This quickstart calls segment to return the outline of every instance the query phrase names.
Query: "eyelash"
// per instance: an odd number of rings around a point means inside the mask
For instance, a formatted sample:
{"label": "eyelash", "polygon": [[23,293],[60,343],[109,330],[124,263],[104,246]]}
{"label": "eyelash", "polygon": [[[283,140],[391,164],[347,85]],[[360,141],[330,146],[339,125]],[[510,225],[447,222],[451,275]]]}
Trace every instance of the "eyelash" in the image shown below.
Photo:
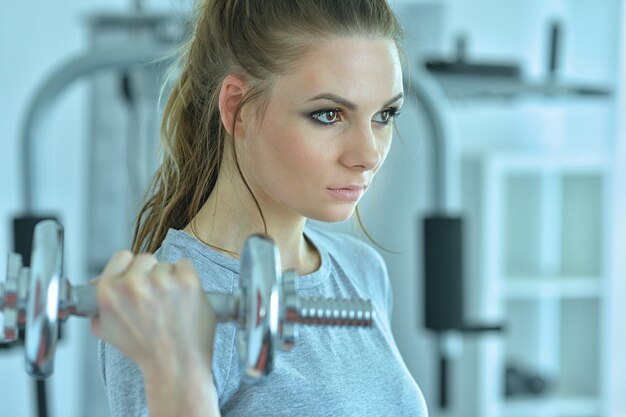
{"label": "eyelash", "polygon": [[[344,112],[337,108],[330,108],[328,109],[324,109],[313,112],[309,116],[313,122],[323,126],[331,126],[335,125],[338,121],[336,120],[332,122],[326,123],[320,121],[317,117],[321,116],[328,113],[336,113],[337,116]],[[397,107],[393,107],[384,110],[378,113],[378,114],[386,112],[389,112],[389,116],[386,122],[375,122],[381,125],[385,126],[389,125],[392,121],[400,115],[400,111]]]}

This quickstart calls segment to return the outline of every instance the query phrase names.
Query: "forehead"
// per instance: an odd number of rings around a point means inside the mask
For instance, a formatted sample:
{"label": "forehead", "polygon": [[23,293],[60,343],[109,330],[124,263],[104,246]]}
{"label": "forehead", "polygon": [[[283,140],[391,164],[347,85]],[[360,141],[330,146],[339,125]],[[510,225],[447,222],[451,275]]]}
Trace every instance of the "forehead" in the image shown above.
{"label": "forehead", "polygon": [[313,42],[311,50],[303,56],[295,71],[278,78],[274,91],[279,95],[288,95],[295,100],[307,100],[316,95],[323,93],[331,93],[363,106],[369,105],[377,107],[402,91],[402,71],[398,52],[394,42],[385,38],[351,37],[339,37],[335,38],[326,38]]}

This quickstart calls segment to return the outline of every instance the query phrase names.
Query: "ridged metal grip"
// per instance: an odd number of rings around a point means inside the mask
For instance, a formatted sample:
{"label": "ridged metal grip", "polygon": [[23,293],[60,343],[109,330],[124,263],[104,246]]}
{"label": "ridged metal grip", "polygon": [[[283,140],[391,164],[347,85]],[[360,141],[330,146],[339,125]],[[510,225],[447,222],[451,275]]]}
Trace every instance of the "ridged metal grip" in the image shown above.
{"label": "ridged metal grip", "polygon": [[299,324],[316,325],[347,326],[353,326],[368,327],[372,325],[373,321],[373,313],[371,301],[367,300],[353,299],[330,299],[318,297],[314,298],[299,298],[298,315],[297,321]]}

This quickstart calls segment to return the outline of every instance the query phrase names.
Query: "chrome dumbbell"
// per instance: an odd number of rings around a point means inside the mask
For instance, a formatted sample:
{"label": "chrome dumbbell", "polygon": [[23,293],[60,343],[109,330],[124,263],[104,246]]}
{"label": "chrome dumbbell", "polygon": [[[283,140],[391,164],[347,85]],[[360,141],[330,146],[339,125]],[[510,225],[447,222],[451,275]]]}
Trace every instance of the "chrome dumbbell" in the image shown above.
{"label": "chrome dumbbell", "polygon": [[[253,383],[272,371],[276,349],[289,350],[296,343],[298,325],[329,325],[370,327],[373,323],[373,312],[370,300],[309,298],[298,297],[296,290],[296,275],[294,271],[280,272],[280,256],[276,247],[268,237],[254,234],[245,241],[241,257],[240,288],[233,294],[206,293],[220,322],[234,321],[238,328],[239,359],[242,381]],[[96,288],[90,284],[73,286],[62,275],[63,233],[61,226],[53,220],[44,220],[35,227],[30,269],[22,266],[21,256],[9,253],[6,284],[0,284],[0,310],[4,311],[4,341],[16,340],[19,327],[26,331],[25,350],[27,372],[38,379],[52,375],[59,323],[71,316],[92,317],[98,312]]]}

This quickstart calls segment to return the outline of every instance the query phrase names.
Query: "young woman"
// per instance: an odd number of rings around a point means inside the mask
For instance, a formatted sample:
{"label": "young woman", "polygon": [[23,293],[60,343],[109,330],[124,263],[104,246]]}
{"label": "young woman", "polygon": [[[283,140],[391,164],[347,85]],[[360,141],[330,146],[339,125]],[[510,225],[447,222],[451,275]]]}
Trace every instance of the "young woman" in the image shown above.
{"label": "young woman", "polygon": [[[181,59],[181,72],[167,104],[162,127],[164,160],[153,181],[149,199],[138,218],[133,251],[115,254],[98,280],[99,316],[92,321],[93,332],[104,341],[100,347],[101,369],[113,416],[181,416],[427,416],[421,392],[405,366],[390,331],[391,291],[383,259],[372,247],[345,235],[325,232],[306,224],[307,218],[334,223],[349,218],[384,161],[391,144],[393,122],[404,100],[399,44],[402,32],[386,0],[204,0],[198,7],[194,34]],[[283,269],[296,269],[298,293],[303,296],[371,298],[377,315],[374,329],[302,327],[294,350],[277,354],[274,370],[261,385],[244,385],[240,381],[234,323],[215,325],[214,315],[203,291],[231,293],[239,286],[239,252],[246,238],[255,232],[269,235],[280,250]]]}

